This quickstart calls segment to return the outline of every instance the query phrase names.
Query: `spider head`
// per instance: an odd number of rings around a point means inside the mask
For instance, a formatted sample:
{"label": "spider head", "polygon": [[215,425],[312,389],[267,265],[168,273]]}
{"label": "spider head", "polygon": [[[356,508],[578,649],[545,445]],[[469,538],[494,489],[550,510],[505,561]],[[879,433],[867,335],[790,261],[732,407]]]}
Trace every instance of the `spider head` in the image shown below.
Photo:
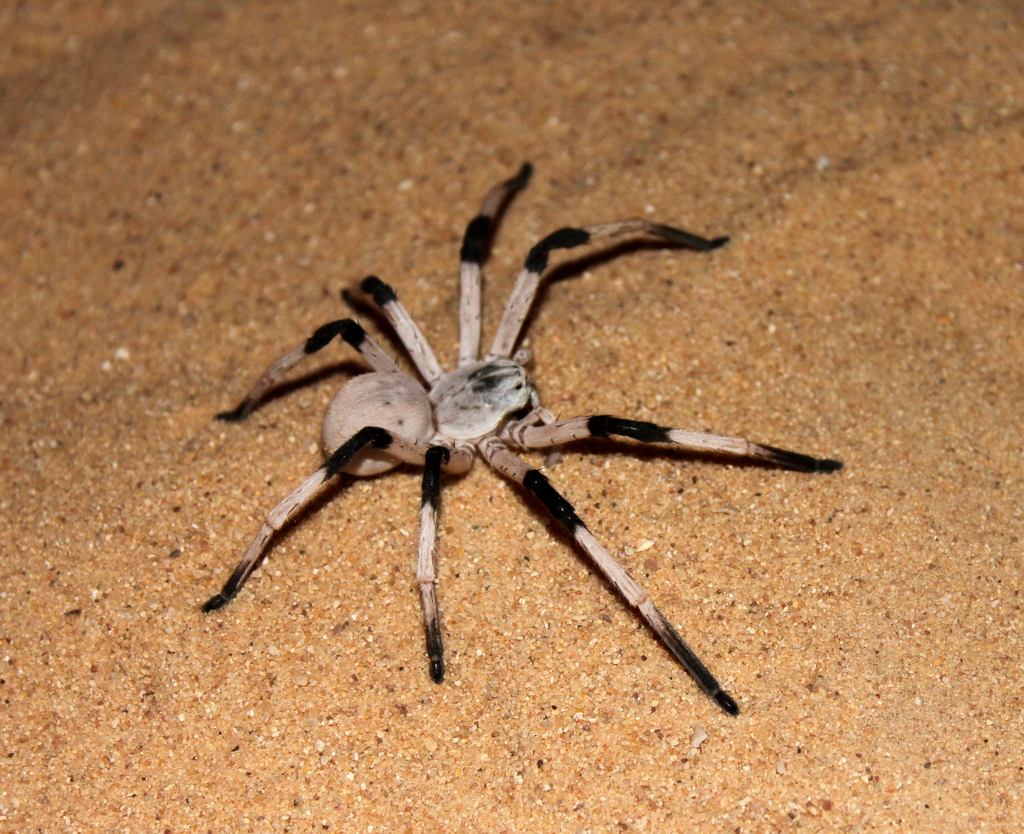
{"label": "spider head", "polygon": [[471,440],[495,431],[507,416],[519,411],[525,406],[536,399],[536,391],[526,369],[513,359],[497,358],[469,364],[443,375],[432,388],[430,395],[438,431],[451,439]]}

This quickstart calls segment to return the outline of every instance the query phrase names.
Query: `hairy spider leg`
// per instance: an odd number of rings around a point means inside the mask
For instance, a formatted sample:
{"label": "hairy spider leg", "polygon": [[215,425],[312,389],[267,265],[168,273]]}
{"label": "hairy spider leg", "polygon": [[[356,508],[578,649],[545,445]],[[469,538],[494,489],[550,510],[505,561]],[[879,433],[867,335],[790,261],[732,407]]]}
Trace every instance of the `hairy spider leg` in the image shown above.
{"label": "hairy spider leg", "polygon": [[532,425],[512,426],[509,431],[509,438],[525,448],[540,449],[592,437],[605,438],[612,436],[624,437],[648,444],[671,444],[687,451],[745,458],[801,472],[835,472],[844,465],[838,460],[816,458],[803,454],[756,443],[744,439],[660,426],[649,422],[629,420],[606,415],[594,415],[556,421],[548,425]]}
{"label": "hairy spider leg", "polygon": [[437,524],[439,512],[440,480],[442,468],[450,459],[450,450],[442,446],[432,446],[425,454],[424,464],[416,578],[420,589],[423,611],[427,653],[431,678],[436,683],[442,683],[445,675],[443,642],[440,623],[440,615],[436,591],[437,576],[434,556],[437,538]]}
{"label": "hairy spider leg", "polygon": [[485,197],[479,214],[469,222],[466,228],[460,253],[460,303],[459,314],[460,330],[458,362],[459,366],[471,363],[478,358],[481,327],[481,266],[487,255],[487,249],[498,215],[511,197],[529,183],[533,169],[529,162],[523,164],[516,175],[492,188]]}
{"label": "hairy spider leg", "polygon": [[351,319],[341,319],[321,326],[304,342],[271,364],[255,385],[235,409],[217,414],[216,419],[232,422],[243,420],[248,416],[269,389],[302,360],[323,348],[338,336],[358,351],[375,371],[400,373],[398,366],[373,340],[360,325]]}
{"label": "hairy spider leg", "polygon": [[552,250],[574,248],[602,239],[640,233],[700,251],[708,251],[721,247],[729,241],[728,236],[708,239],[681,230],[639,218],[619,221],[585,228],[562,228],[548,235],[531,249],[519,274],[501,319],[487,358],[511,356],[523,325],[535,299],[541,276],[546,269]]}
{"label": "hairy spider leg", "polygon": [[419,328],[397,296],[393,288],[375,276],[369,276],[361,282],[361,289],[372,297],[373,301],[383,312],[423,378],[430,387],[442,375],[443,371],[432,350]]}
{"label": "hairy spider leg", "polygon": [[494,438],[486,438],[478,444],[482,454],[495,470],[517,482],[538,498],[547,510],[567,531],[590,558],[595,566],[630,605],[636,608],[657,636],[683,666],[702,690],[730,715],[738,715],[739,707],[651,600],[646,591],[598,541],[577,514],[571,504],[555,489],[541,472],[531,467]]}
{"label": "hairy spider leg", "polygon": [[[273,535],[306,506],[320,491],[328,481],[348,465],[357,454],[368,446],[385,451],[399,461],[422,465],[431,446],[413,443],[380,427],[369,426],[360,430],[331,454],[323,465],[307,478],[269,513],[239,564],[220,592],[208,600],[202,607],[203,612],[211,612],[221,608],[235,597],[259,563],[265,550]],[[449,471],[459,473],[467,471],[472,462],[472,454],[463,450],[453,450],[447,464]]]}

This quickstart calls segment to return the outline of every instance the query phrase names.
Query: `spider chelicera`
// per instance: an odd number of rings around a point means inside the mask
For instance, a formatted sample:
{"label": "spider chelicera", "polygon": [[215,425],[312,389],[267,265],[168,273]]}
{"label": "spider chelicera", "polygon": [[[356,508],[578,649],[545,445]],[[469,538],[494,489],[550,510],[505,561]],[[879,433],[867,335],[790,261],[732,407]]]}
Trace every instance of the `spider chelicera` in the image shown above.
{"label": "spider chelicera", "polygon": [[203,612],[215,611],[234,598],[261,560],[270,539],[338,474],[373,476],[406,462],[424,467],[416,578],[422,598],[430,676],[440,684],[445,673],[434,561],[441,473],[464,474],[478,454],[494,469],[532,493],[584,551],[593,564],[645,621],[704,691],[725,711],[736,716],[740,709],[637,582],[592,534],[573,508],[541,472],[526,463],[513,451],[545,449],[585,438],[622,437],[648,444],[669,444],[684,451],[743,458],[802,472],[833,472],[843,464],[743,440],[604,415],[559,420],[540,405],[538,393],[524,365],[529,361],[528,350],[513,353],[552,252],[625,235],[641,235],[699,251],[711,251],[727,243],[728,237],[708,239],[639,218],[583,228],[561,228],[541,240],[529,251],[488,352],[479,359],[481,267],[496,218],[508,200],[528,183],[533,168],[525,163],[517,175],[490,190],[479,213],[467,226],[461,250],[460,337],[457,368],[444,372],[421,332],[390,286],[371,275],[360,284],[387,318],[424,382],[405,374],[354,319],[341,319],[318,328],[308,339],[273,363],[235,410],[217,415],[220,420],[242,421],[275,383],[306,357],[321,350],[337,336],[352,346],[373,369],[346,382],[328,406],[321,430],[326,462],[270,512],[223,590],[204,604]]}

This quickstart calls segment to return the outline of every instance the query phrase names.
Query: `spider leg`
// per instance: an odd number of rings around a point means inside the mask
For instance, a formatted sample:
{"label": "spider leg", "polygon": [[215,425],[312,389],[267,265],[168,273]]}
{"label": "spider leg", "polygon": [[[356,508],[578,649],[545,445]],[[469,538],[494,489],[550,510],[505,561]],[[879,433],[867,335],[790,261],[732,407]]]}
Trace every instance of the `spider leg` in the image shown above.
{"label": "spider leg", "polygon": [[548,266],[551,250],[575,248],[602,239],[640,233],[700,251],[709,251],[723,246],[730,239],[726,237],[707,239],[682,230],[638,218],[620,221],[584,228],[562,228],[545,237],[531,249],[519,274],[505,309],[487,358],[510,356],[536,295],[541,276]]}
{"label": "spider leg", "polygon": [[492,436],[481,441],[479,448],[484,457],[494,469],[519,483],[538,498],[549,512],[569,533],[590,558],[596,567],[630,605],[637,609],[652,630],[688,672],[702,690],[707,694],[725,711],[732,715],[739,714],[739,707],[651,600],[646,591],[598,541],[577,514],[571,504],[553,488],[546,477],[506,449],[500,440]]}
{"label": "spider leg", "polygon": [[398,298],[393,288],[375,276],[369,276],[361,282],[361,289],[372,297],[374,302],[382,311],[389,322],[425,381],[431,385],[441,376],[443,372],[433,352],[419,328]]}
{"label": "spider leg", "polygon": [[436,591],[437,576],[434,555],[437,537],[437,521],[439,509],[441,467],[450,460],[450,450],[442,446],[433,446],[426,452],[424,464],[416,578],[419,585],[423,609],[426,643],[431,678],[436,683],[443,682],[445,671],[443,656],[443,642],[440,625],[440,616]]}
{"label": "spider leg", "polygon": [[479,213],[466,227],[460,254],[460,319],[459,366],[475,361],[478,357],[481,323],[481,265],[487,254],[487,248],[495,219],[508,199],[527,185],[532,174],[532,166],[525,162],[516,175],[492,188],[485,198]]}
{"label": "spider leg", "polygon": [[[358,453],[368,446],[387,451],[403,462],[423,464],[430,446],[414,444],[382,428],[369,426],[360,430],[330,455],[326,462],[307,478],[269,513],[240,562],[220,592],[209,599],[202,607],[203,612],[217,611],[235,597],[259,563],[272,536],[279,530],[315,497],[329,480],[347,466]],[[467,471],[472,461],[472,456],[467,450],[453,450],[447,465],[448,470],[457,473]]]}
{"label": "spider leg", "polygon": [[623,419],[606,415],[594,415],[557,421],[547,425],[516,425],[509,430],[509,438],[524,448],[539,449],[591,437],[606,438],[612,436],[625,437],[645,443],[672,444],[688,451],[740,457],[802,472],[834,472],[844,465],[838,460],[816,458],[803,454],[756,443],[744,439],[660,426],[653,423]]}
{"label": "spider leg", "polygon": [[216,419],[233,422],[245,419],[269,389],[304,358],[320,350],[332,341],[335,336],[339,336],[358,351],[374,370],[386,372],[400,372],[398,366],[373,340],[360,325],[351,319],[343,319],[326,324],[317,329],[307,340],[271,364],[256,384],[235,409],[217,414]]}

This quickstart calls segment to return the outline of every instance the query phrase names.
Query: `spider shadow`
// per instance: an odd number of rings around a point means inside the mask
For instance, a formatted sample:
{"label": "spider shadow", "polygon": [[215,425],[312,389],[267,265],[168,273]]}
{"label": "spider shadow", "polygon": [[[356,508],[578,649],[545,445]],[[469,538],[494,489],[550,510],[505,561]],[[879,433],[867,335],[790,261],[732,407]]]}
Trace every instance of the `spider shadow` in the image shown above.
{"label": "spider shadow", "polygon": [[[624,613],[646,630],[662,648],[669,658],[673,657],[672,653],[646,621],[639,611],[632,607],[611,580],[598,567],[593,560],[578,543],[572,533],[557,520],[539,498],[519,484],[519,491],[526,509],[536,518],[541,520],[550,536],[573,555],[600,583],[609,593]],[[589,529],[590,525],[585,522],[579,514],[580,510],[570,497],[559,491],[572,507],[575,514]],[[632,574],[637,566],[622,562],[624,568]],[[565,445],[577,447],[585,446],[585,442]],[[609,548],[615,560],[621,562],[620,558]],[[530,556],[523,557],[529,562]]]}
{"label": "spider shadow", "polygon": [[[669,448],[633,445],[623,442],[584,439],[563,444],[555,448],[565,452],[587,457],[628,457],[642,461],[678,461],[682,460],[770,471],[791,472],[795,474],[811,474],[788,469],[766,462],[706,452],[683,452]],[[524,487],[520,491],[526,504],[544,520],[550,532],[573,550],[588,564],[592,564],[576,543],[574,537],[557,521],[537,498]],[[572,495],[564,493],[560,487],[556,466],[544,471],[553,485],[573,507],[575,512],[579,513]],[[621,596],[612,584],[601,574],[595,570],[603,581],[621,601]],[[585,491],[591,484],[585,480],[576,485]],[[629,610],[629,605],[622,600],[625,607]]]}
{"label": "spider shadow", "polygon": [[[541,500],[528,490],[520,485],[519,492],[527,509],[544,522],[549,535],[573,553],[592,573],[619,603],[620,607],[649,632],[662,647],[669,658],[673,658],[673,654],[639,612],[630,605],[615,586],[580,546],[573,535],[555,518]],[[684,453],[659,447],[618,444],[611,445],[593,440],[581,440],[563,444],[558,448],[572,453],[590,455],[627,455],[642,460],[677,460],[681,459],[769,470],[783,468],[767,463],[708,453]],[[556,477],[553,485],[571,505],[575,514],[582,520],[580,509],[573,500],[573,496],[563,493],[559,488]],[[622,563],[626,570],[633,572],[638,570],[638,566]],[[584,489],[589,485],[585,482],[579,485]]]}
{"label": "spider shadow", "polygon": [[[587,255],[576,257],[549,269],[539,286],[533,303],[520,331],[520,342],[531,327],[540,309],[545,302],[552,285],[577,278],[590,269],[595,269],[628,254],[644,251],[685,250],[702,254],[692,247],[663,240],[652,240],[637,239],[622,241]],[[359,286],[355,284],[340,291],[341,300],[354,311],[357,317],[363,317],[374,321],[379,332],[392,334],[394,330],[381,310],[365,298]],[[492,224],[492,235],[507,207],[507,199]],[[491,241],[489,237],[485,246],[485,255],[482,266],[490,260]]]}
{"label": "spider shadow", "polygon": [[350,286],[342,288],[340,292],[341,300],[353,310],[357,316],[372,319],[377,325],[379,330],[385,331],[390,327],[385,316],[380,308],[370,302],[365,296],[359,286],[359,281]]}
{"label": "spider shadow", "polygon": [[353,359],[349,359],[332,363],[308,372],[298,377],[279,383],[269,390],[259,401],[256,408],[249,417],[256,415],[266,406],[303,388],[317,384],[331,378],[344,377],[346,381],[353,377],[367,372],[366,366]]}
{"label": "spider shadow", "polygon": [[[380,346],[387,351],[401,368],[402,360],[398,357],[408,357],[408,353],[382,309],[366,298],[357,282],[354,286],[343,288],[340,292],[340,296],[343,302],[351,308],[357,320],[368,319],[373,321],[377,333],[381,334],[377,339]],[[403,369],[402,372],[419,382],[421,381],[417,372]]]}
{"label": "spider shadow", "polygon": [[578,278],[588,270],[595,269],[625,255],[643,251],[685,250],[700,254],[704,254],[691,247],[666,241],[640,239],[623,241],[590,254],[575,258],[551,268],[541,282],[533,304],[520,332],[524,334],[528,333],[540,309],[547,299],[550,288],[554,284]]}
{"label": "spider shadow", "polygon": [[[317,515],[329,504],[342,498],[357,482],[369,480],[376,482],[397,474],[417,471],[418,467],[403,463],[393,469],[367,479],[342,472],[335,476],[334,481],[326,486],[304,507],[284,524],[273,536],[251,570],[253,574],[261,569],[273,552],[290,540],[296,529],[313,516]],[[339,555],[344,553],[357,548],[343,548]],[[304,607],[308,602],[297,601]],[[363,546],[363,551],[368,550],[369,546]],[[246,585],[253,579],[251,574]],[[412,585],[412,577],[410,577],[410,588]]]}

